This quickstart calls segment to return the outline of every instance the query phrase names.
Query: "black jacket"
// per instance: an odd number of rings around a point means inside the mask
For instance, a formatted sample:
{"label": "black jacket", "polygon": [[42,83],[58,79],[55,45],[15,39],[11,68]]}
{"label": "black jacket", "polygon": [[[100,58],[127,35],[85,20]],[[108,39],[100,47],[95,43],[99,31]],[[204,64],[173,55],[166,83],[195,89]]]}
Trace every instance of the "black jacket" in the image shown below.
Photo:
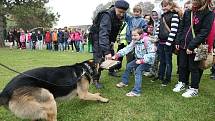
{"label": "black jacket", "polygon": [[186,49],[193,50],[197,47],[202,43],[204,43],[206,38],[208,35],[210,31],[214,16],[212,11],[209,11],[208,9],[204,9],[206,10],[195,12],[194,11],[193,16],[195,19],[193,20],[194,26],[193,24],[196,37],[194,38],[193,38],[191,26],[191,10],[185,11],[182,21],[180,22],[179,31],[177,35],[176,43],[178,46],[179,44],[181,49]]}
{"label": "black jacket", "polygon": [[105,55],[110,54],[113,49],[112,46],[112,42],[113,44],[116,40],[118,34],[120,30],[120,28],[122,24],[122,20],[118,19],[115,12],[115,8],[112,8],[110,9],[102,15],[99,26],[99,32],[97,33],[93,33],[93,49],[94,53],[97,53],[97,57],[99,58]]}
{"label": "black jacket", "polygon": [[[157,28],[158,33],[158,37],[160,42],[167,42],[171,44],[172,42],[173,44],[176,37],[178,29],[179,19],[178,13],[174,11],[169,11],[169,12],[162,14],[162,16],[160,20],[160,24],[158,30]],[[170,31],[170,33],[164,23],[166,22],[167,26],[169,27]],[[165,20],[165,22],[163,20],[164,18]]]}

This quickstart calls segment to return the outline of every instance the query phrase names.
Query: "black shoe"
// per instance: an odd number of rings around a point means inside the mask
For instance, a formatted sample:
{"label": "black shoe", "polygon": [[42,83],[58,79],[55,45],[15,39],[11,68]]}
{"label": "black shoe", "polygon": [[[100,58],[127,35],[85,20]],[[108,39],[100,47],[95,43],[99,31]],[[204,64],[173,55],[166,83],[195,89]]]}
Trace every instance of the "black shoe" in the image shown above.
{"label": "black shoe", "polygon": [[119,74],[118,76],[116,72],[109,72],[109,75],[115,77],[120,77]]}

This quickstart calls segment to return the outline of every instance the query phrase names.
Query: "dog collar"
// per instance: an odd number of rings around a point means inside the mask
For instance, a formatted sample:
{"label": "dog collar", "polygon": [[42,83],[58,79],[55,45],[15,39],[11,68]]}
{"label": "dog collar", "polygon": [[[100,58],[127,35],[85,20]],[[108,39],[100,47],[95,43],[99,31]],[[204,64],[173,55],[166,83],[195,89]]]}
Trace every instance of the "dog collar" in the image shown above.
{"label": "dog collar", "polygon": [[92,76],[93,72],[93,71],[91,67],[86,63],[83,64],[87,67],[87,68]]}

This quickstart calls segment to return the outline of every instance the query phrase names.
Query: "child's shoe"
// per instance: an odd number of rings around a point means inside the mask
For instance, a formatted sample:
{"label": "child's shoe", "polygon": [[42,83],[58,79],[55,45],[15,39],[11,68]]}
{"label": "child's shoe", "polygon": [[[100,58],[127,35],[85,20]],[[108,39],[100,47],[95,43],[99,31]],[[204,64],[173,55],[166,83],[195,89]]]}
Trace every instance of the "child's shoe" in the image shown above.
{"label": "child's shoe", "polygon": [[190,89],[187,89],[185,93],[182,94],[183,97],[188,98],[198,96],[198,89],[192,88],[188,88]]}
{"label": "child's shoe", "polygon": [[131,91],[132,92],[127,93],[126,96],[131,97],[139,97],[140,95],[141,94],[137,94]]}
{"label": "child's shoe", "polygon": [[173,92],[179,92],[183,90],[185,90],[185,84],[181,82],[179,82],[175,85],[175,89],[174,87]]}
{"label": "child's shoe", "polygon": [[121,83],[116,84],[116,87],[121,88],[123,87],[127,87],[129,85],[122,83],[124,82],[119,82]]}

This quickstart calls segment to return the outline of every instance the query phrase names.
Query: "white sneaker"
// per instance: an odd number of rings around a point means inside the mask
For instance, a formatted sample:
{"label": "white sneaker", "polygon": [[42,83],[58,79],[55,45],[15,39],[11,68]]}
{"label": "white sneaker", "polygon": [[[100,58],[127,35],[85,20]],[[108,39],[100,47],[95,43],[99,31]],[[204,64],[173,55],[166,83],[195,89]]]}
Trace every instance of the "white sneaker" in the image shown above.
{"label": "white sneaker", "polygon": [[147,77],[152,76],[151,72],[144,72],[143,75]]}
{"label": "white sneaker", "polygon": [[185,90],[185,84],[181,82],[178,82],[178,84],[176,84],[174,90],[173,88],[173,92],[179,92],[183,90]]}
{"label": "white sneaker", "polygon": [[198,96],[198,89],[192,88],[190,88],[186,90],[187,91],[182,94],[183,97],[188,98]]}

